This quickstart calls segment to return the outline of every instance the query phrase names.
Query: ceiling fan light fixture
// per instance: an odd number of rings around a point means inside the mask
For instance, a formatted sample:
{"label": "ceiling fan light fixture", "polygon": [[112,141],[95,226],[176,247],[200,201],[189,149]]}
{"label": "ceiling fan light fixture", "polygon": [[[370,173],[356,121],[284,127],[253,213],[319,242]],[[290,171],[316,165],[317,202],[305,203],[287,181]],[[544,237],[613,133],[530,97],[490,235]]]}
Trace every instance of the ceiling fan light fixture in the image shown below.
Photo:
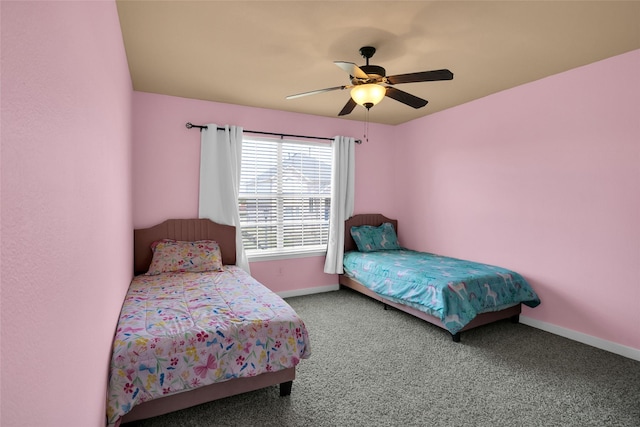
{"label": "ceiling fan light fixture", "polygon": [[368,109],[377,104],[383,99],[386,93],[386,87],[382,86],[378,84],[362,84],[354,87],[351,91],[351,96],[354,101],[358,104],[363,106]]}
{"label": "ceiling fan light fixture", "polygon": [[453,73],[447,69],[432,70],[387,76],[385,68],[375,65],[370,65],[369,61],[377,49],[371,46],[365,46],[360,49],[361,54],[366,60],[366,65],[359,66],[352,62],[340,61],[334,61],[334,64],[349,74],[350,84],[291,95],[285,98],[290,99],[298,98],[303,96],[351,88],[351,96],[337,116],[343,116],[351,113],[357,105],[362,105],[368,110],[380,102],[383,98],[388,97],[415,109],[424,107],[428,101],[395,88],[396,84],[448,80],[453,79]]}

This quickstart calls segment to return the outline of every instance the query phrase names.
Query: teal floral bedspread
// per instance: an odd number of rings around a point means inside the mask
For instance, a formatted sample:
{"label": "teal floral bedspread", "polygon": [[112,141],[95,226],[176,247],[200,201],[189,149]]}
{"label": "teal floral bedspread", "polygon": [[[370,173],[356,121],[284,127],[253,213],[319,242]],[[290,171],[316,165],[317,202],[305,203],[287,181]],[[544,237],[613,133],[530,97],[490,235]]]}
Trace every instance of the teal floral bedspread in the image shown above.
{"label": "teal floral bedspread", "polygon": [[480,313],[498,311],[519,303],[534,307],[540,304],[540,300],[532,288],[520,274],[500,267],[422,252],[404,249],[372,252],[347,252],[344,256],[344,270],[346,275],[355,279],[378,294],[392,301],[404,304],[439,318],[451,334],[456,334]]}
{"label": "teal floral bedspread", "polygon": [[222,272],[189,273],[165,273],[153,276],[136,276],[133,280],[124,301],[114,341],[109,373],[109,385],[107,397],[107,418],[110,425],[114,424],[135,405],[156,398],[239,377],[249,377],[293,367],[310,355],[309,337],[304,323],[285,301],[236,266],[224,266]]}

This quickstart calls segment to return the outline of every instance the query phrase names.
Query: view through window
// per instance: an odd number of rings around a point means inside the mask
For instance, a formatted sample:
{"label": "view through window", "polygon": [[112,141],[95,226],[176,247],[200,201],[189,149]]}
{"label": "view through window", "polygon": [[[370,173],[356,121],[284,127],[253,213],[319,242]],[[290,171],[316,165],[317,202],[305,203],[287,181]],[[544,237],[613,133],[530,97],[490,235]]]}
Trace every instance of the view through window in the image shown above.
{"label": "view through window", "polygon": [[331,200],[331,181],[332,149],[330,144],[299,141],[250,138],[245,137],[243,141],[239,200],[240,220],[244,246],[248,256],[260,254],[272,254],[326,250]]}

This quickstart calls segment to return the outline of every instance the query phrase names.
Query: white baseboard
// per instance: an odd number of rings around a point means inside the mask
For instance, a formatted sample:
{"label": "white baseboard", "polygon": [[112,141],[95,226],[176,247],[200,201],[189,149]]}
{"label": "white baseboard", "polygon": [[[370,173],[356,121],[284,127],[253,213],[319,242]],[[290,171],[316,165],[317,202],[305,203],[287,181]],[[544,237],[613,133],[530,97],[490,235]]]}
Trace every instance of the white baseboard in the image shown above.
{"label": "white baseboard", "polygon": [[526,325],[585,344],[635,360],[640,361],[640,349],[633,348],[575,331],[520,315],[519,322]]}
{"label": "white baseboard", "polygon": [[317,287],[313,287],[290,291],[276,292],[281,298],[285,298],[301,296],[325,292],[336,291],[340,289],[339,283],[334,285],[323,286]]}
{"label": "white baseboard", "polygon": [[[575,331],[544,322],[521,315],[519,316],[519,322],[526,325],[585,344],[597,348],[635,360],[640,362],[640,349],[633,348]],[[285,298],[294,297],[340,290],[339,284],[324,286],[314,287],[290,291],[277,292],[280,297]]]}

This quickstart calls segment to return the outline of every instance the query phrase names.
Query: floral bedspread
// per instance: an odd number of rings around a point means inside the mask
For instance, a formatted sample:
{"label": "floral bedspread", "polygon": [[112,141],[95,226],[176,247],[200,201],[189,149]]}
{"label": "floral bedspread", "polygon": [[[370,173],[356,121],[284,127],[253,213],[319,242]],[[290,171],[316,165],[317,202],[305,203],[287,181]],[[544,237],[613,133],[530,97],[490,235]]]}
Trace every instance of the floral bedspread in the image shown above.
{"label": "floral bedspread", "polygon": [[353,278],[380,295],[392,301],[404,304],[439,318],[452,334],[457,333],[480,313],[498,311],[519,303],[534,307],[540,304],[540,300],[532,288],[520,274],[500,267],[431,254],[403,249],[362,253],[358,252],[346,252],[343,263],[345,274]]}
{"label": "floral bedspread", "polygon": [[131,283],[123,305],[114,341],[109,376],[107,415],[109,424],[114,424],[135,405],[156,398],[235,378],[255,376],[265,372],[273,372],[296,366],[300,360],[310,356],[308,333],[303,322],[286,302],[236,266],[224,266],[222,272],[194,273],[165,273],[155,276],[136,276]]}

